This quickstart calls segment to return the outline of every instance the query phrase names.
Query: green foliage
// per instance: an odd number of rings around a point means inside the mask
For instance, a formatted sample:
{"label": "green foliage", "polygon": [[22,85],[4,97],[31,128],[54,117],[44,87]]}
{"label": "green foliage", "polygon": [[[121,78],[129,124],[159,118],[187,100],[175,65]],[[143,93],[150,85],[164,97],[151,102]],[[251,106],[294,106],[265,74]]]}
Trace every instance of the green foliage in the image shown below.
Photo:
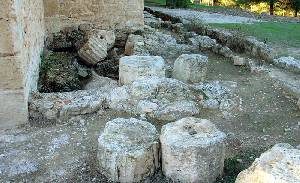
{"label": "green foliage", "polygon": [[160,6],[165,6],[166,4],[166,0],[145,0],[145,5],[147,6],[151,5]]}
{"label": "green foliage", "polygon": [[73,54],[62,52],[50,52],[48,53],[44,53],[41,57],[40,75],[39,80],[39,91],[47,93],[50,92],[67,92],[75,90],[79,90],[82,88],[81,83],[81,79],[79,75],[76,67],[72,60],[73,60],[74,56]]}
{"label": "green foliage", "polygon": [[191,0],[166,0],[166,4],[168,7],[179,8],[187,8],[191,6],[192,4]]}

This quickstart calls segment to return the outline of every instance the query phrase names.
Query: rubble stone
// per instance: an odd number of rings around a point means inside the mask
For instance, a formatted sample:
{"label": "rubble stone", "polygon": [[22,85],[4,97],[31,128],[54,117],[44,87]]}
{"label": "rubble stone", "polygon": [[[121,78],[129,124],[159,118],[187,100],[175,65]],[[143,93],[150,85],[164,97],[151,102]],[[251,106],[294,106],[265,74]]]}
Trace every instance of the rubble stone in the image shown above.
{"label": "rubble stone", "polygon": [[132,84],[113,89],[109,95],[108,100],[109,107],[116,110],[129,112],[138,115],[144,115],[153,119],[160,120],[173,121],[185,117],[193,115],[199,114],[200,111],[198,105],[203,98],[202,94],[195,94],[190,90],[188,85],[182,82],[175,79],[169,78],[148,77],[134,81]]}
{"label": "rubble stone", "polygon": [[213,182],[222,174],[224,165],[225,151],[224,138],[225,140],[225,134],[217,129],[214,124],[207,120],[189,117],[190,118],[184,118],[173,123],[170,123],[162,127],[162,129],[160,138],[162,151],[162,167],[164,175],[166,176],[175,182],[197,182],[202,183]]}
{"label": "rubble stone", "polygon": [[274,59],[274,64],[279,67],[286,69],[293,72],[300,73],[300,60],[298,60],[292,57],[281,57],[277,59]]}
{"label": "rubble stone", "polygon": [[208,50],[210,49],[217,44],[216,40],[211,38],[207,36],[200,36],[200,35],[194,38],[196,40],[196,44],[200,46],[198,47],[202,50]]}
{"label": "rubble stone", "polygon": [[120,182],[138,182],[149,176],[153,175],[156,169],[160,167],[159,160],[159,140],[157,131],[153,125],[145,121],[138,120],[133,118],[127,119],[118,118],[107,123],[103,133],[99,136],[98,143],[98,158],[100,167],[104,174],[113,181]]}

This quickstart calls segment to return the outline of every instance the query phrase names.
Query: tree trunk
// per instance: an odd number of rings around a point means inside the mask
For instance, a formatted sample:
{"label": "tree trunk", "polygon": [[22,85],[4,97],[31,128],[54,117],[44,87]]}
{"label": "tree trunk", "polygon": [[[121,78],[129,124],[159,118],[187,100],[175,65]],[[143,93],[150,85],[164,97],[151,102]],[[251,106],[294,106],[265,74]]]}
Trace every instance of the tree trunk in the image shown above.
{"label": "tree trunk", "polygon": [[274,0],[270,0],[270,15],[274,15]]}
{"label": "tree trunk", "polygon": [[294,14],[295,17],[299,16],[298,15],[298,13],[299,9],[297,8],[296,7]]}

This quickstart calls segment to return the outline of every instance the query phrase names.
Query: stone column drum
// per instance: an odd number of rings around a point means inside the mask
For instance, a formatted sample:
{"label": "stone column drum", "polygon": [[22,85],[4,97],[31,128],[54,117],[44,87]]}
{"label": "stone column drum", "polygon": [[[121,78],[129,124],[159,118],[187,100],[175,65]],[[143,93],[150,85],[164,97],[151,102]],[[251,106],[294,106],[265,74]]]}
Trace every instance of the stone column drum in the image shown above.
{"label": "stone column drum", "polygon": [[100,136],[98,140],[98,153],[97,155],[102,173],[113,181],[116,182],[138,182],[149,176],[153,175],[156,169],[160,167],[159,158],[160,155],[159,150],[159,138],[155,127],[150,123],[133,118],[128,119],[118,118],[107,123],[103,133]]}
{"label": "stone column drum", "polygon": [[180,80],[187,83],[197,83],[202,82],[205,78],[207,72],[208,58],[199,54],[184,54],[179,57],[176,60],[174,64],[173,74],[173,78]]}
{"label": "stone column drum", "polygon": [[165,77],[165,63],[163,58],[159,56],[125,56],[127,57],[123,57],[120,59],[119,68],[119,82],[121,85],[125,84],[129,84],[138,79],[145,77],[155,76],[160,77]]}
{"label": "stone column drum", "polygon": [[221,176],[223,172],[225,152],[224,140],[226,135],[220,131],[208,120],[190,117],[188,118],[184,118],[178,121],[163,126],[160,138],[162,151],[162,168],[164,175],[171,179],[173,182],[194,183],[211,183],[215,181],[217,177]]}

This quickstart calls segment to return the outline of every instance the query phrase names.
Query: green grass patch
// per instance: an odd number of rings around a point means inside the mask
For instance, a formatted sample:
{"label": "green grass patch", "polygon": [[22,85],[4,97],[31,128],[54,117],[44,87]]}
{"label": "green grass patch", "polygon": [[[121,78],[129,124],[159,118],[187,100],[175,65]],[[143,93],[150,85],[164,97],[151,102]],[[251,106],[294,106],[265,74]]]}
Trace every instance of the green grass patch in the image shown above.
{"label": "green grass patch", "polygon": [[266,43],[271,45],[274,44],[283,46],[296,47],[300,47],[300,24],[294,23],[287,23],[267,22],[260,22],[262,23],[246,24],[209,24],[213,27],[221,28],[238,31],[246,35],[253,36]]}
{"label": "green grass patch", "polygon": [[145,0],[145,5],[148,6],[165,6],[166,4],[166,0]]}
{"label": "green grass patch", "polygon": [[196,9],[211,9],[216,10],[223,9],[226,7],[220,6],[209,6],[201,4],[193,4],[191,7],[191,8]]}

